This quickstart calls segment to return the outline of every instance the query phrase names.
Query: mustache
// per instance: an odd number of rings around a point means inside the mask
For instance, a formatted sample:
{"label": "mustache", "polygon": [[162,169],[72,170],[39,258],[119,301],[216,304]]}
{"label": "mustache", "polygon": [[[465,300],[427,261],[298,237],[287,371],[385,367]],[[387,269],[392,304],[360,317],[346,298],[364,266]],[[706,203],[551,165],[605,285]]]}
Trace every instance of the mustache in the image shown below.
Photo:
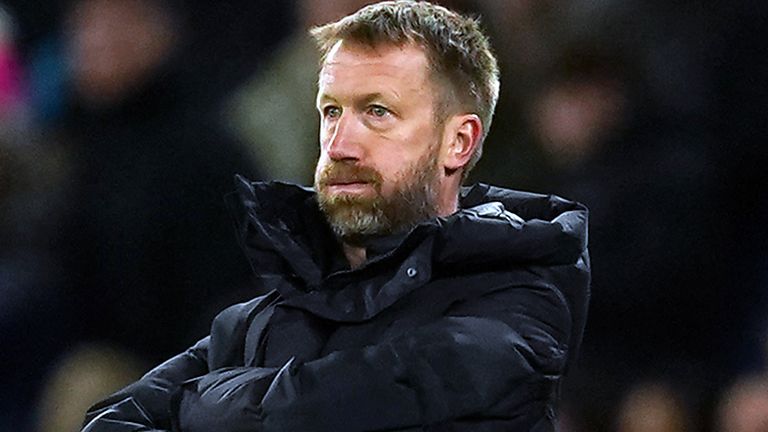
{"label": "mustache", "polygon": [[374,169],[369,167],[340,162],[331,162],[324,166],[319,174],[317,182],[318,186],[326,186],[331,184],[364,182],[378,185],[382,182],[382,176]]}

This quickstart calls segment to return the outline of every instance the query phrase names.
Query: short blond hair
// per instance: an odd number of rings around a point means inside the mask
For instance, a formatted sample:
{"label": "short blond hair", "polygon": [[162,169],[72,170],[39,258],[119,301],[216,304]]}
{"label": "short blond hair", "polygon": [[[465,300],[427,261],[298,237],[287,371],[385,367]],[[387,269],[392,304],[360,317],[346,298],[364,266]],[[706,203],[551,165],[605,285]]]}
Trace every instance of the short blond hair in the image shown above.
{"label": "short blond hair", "polygon": [[375,47],[383,44],[402,45],[413,43],[424,49],[434,81],[445,89],[437,98],[435,110],[437,123],[442,123],[449,115],[462,111],[477,114],[483,124],[483,135],[463,172],[464,179],[481,157],[483,143],[489,131],[499,94],[499,71],[497,59],[490,46],[489,40],[482,30],[478,19],[461,15],[444,7],[423,1],[395,0],[373,4],[337,21],[311,29],[310,33],[317,43],[321,54],[321,67],[329,52],[338,41],[349,41]]}

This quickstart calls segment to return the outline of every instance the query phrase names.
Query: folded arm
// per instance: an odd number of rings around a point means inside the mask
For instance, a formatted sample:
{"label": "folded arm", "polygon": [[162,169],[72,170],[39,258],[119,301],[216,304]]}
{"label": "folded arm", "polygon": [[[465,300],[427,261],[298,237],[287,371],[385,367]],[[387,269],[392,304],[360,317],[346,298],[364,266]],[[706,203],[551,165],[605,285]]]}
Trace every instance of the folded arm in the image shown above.
{"label": "folded arm", "polygon": [[92,407],[86,415],[85,426],[81,432],[158,432],[171,430],[171,421],[168,408],[173,394],[181,383],[191,378],[208,373],[207,359],[209,338],[205,338],[185,352],[174,357],[155,368],[139,380]]}
{"label": "folded arm", "polygon": [[[539,287],[509,287],[469,302],[455,305],[447,316],[431,324],[414,329],[390,341],[357,349],[338,351],[316,360],[300,364],[288,363],[281,369],[270,374],[261,374],[252,381],[217,379],[214,386],[191,383],[183,387],[178,415],[182,431],[191,432],[215,429],[221,432],[246,431],[337,431],[401,429],[421,425],[428,425],[479,414],[488,415],[496,406],[501,417],[511,407],[536,406],[543,418],[545,404],[565,366],[571,322],[570,311],[557,288],[543,285]],[[247,372],[243,370],[236,374],[243,377]]]}

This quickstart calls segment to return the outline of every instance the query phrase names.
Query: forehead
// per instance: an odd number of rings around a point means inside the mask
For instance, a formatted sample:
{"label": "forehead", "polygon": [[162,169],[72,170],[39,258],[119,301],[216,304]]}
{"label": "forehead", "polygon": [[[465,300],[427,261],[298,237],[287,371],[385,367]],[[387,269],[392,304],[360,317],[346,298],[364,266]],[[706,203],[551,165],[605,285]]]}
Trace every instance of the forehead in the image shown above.
{"label": "forehead", "polygon": [[320,71],[319,80],[320,90],[342,89],[349,86],[359,91],[363,91],[367,89],[378,90],[377,87],[388,87],[399,92],[428,92],[428,81],[429,71],[427,58],[422,48],[412,44],[408,44],[401,46],[385,44],[374,47],[347,41],[338,41],[327,55]]}

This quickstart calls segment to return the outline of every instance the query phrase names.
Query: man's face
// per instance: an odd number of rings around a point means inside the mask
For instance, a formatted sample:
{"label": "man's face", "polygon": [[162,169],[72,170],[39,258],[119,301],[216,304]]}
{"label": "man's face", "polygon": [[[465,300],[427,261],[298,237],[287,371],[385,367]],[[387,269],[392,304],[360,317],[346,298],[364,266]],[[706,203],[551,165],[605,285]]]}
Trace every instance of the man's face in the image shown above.
{"label": "man's face", "polygon": [[441,133],[435,121],[433,92],[424,52],[416,46],[382,46],[375,49],[348,42],[339,42],[330,52],[320,73],[317,106],[321,116],[320,140],[321,151],[315,175],[315,185],[321,207],[337,234],[349,243],[359,243],[368,237],[401,231],[437,215],[438,197],[442,175],[439,160]]}

